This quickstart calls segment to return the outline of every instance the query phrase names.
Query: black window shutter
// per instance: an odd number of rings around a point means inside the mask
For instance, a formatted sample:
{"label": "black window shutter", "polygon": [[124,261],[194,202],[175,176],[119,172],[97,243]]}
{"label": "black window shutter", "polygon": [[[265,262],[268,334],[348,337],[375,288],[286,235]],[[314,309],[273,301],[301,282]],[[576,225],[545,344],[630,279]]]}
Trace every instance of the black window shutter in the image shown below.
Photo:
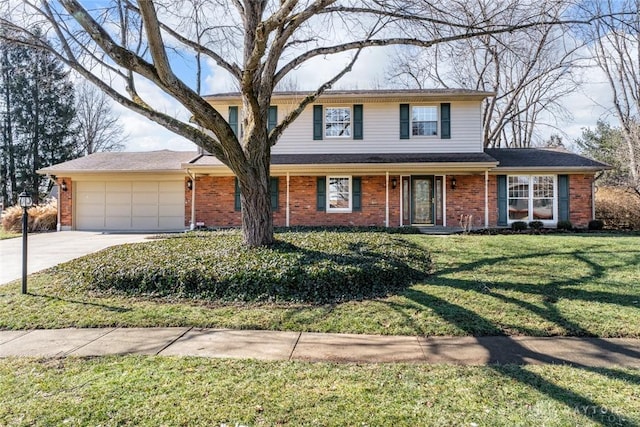
{"label": "black window shutter", "polygon": [[278,189],[279,182],[279,178],[277,177],[271,177],[270,180],[270,189],[271,203],[271,207],[272,211],[274,211],[278,210],[278,198],[279,192],[278,194],[279,188]]}
{"label": "black window shutter", "polygon": [[240,211],[241,209],[240,189],[239,185],[239,181],[237,177],[235,179],[235,188],[234,207],[235,211]]}
{"label": "black window shutter", "polygon": [[313,105],[313,140],[323,140],[323,105]]}
{"label": "black window shutter", "polygon": [[362,202],[361,177],[352,177],[352,211],[361,211]]}
{"label": "black window shutter", "polygon": [[317,211],[326,211],[326,177],[317,177]]}
{"label": "black window shutter", "polygon": [[277,106],[270,106],[268,110],[268,132],[271,132],[277,125]]}
{"label": "black window shutter", "polygon": [[229,124],[233,131],[236,136],[238,136],[239,135],[238,130],[238,107],[236,106],[230,106],[229,109]]}
{"label": "black window shutter", "polygon": [[498,214],[498,218],[497,225],[502,226],[507,226],[507,208],[508,210],[507,201],[507,175],[497,175],[497,186]]}
{"label": "black window shutter", "polygon": [[558,175],[558,211],[559,221],[570,221],[569,202],[569,175]]}
{"label": "black window shutter", "polygon": [[363,104],[354,104],[353,107],[353,140],[363,140]]}
{"label": "black window shutter", "polygon": [[409,104],[400,104],[400,139],[410,139],[410,123]]}
{"label": "black window shutter", "polygon": [[440,109],[441,129],[441,139],[451,139],[451,120],[450,103],[441,103]]}

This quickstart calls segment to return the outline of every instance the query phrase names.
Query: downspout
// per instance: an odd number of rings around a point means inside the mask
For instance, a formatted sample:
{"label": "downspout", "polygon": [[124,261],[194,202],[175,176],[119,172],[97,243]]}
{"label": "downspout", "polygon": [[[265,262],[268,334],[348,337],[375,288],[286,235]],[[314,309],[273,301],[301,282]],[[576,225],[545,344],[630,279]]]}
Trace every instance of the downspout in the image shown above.
{"label": "downspout", "polygon": [[290,174],[291,173],[287,172],[286,177],[286,208],[285,212],[286,218],[286,227],[290,227]]}
{"label": "downspout", "polygon": [[489,177],[488,170],[486,170],[485,173],[485,198],[484,202],[485,220],[485,228],[489,228],[489,208],[488,195],[489,181]]}
{"label": "downspout", "polygon": [[191,208],[190,229],[191,231],[195,230],[196,226],[196,209],[195,205],[196,197],[195,198],[196,190],[196,175],[192,173],[188,168],[186,171],[192,183],[191,194],[192,199],[191,202]]}
{"label": "downspout", "polygon": [[388,229],[389,225],[389,173],[387,170],[386,175],[386,184],[385,188],[386,190],[385,211],[385,225]]}

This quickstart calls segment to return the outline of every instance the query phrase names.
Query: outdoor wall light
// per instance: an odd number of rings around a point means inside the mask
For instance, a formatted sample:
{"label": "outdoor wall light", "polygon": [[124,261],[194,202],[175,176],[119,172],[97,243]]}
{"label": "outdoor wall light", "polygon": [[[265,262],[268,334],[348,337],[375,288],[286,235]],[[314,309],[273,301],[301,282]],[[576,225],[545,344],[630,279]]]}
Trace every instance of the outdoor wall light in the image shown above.
{"label": "outdoor wall light", "polygon": [[189,190],[192,190],[193,186],[193,182],[190,178],[188,181],[187,179],[186,185]]}
{"label": "outdoor wall light", "polygon": [[392,186],[393,187],[391,188],[396,189],[397,185],[397,179],[395,178],[394,178],[391,180]]}
{"label": "outdoor wall light", "polygon": [[66,192],[68,188],[66,182],[63,180],[60,186],[62,190],[62,191]]}
{"label": "outdoor wall light", "polygon": [[451,189],[454,190],[456,189],[457,185],[457,181],[455,177],[452,177],[451,182]]}

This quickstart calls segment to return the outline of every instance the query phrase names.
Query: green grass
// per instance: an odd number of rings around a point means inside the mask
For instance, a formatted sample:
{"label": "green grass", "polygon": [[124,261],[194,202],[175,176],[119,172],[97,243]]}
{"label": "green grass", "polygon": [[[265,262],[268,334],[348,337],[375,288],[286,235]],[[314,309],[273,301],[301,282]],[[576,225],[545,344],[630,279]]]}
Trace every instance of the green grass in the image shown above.
{"label": "green grass", "polygon": [[186,426],[255,425],[373,425],[427,425],[492,426],[496,425],[593,426],[631,426],[640,424],[640,371],[631,369],[582,369],[565,366],[524,366],[462,367],[438,365],[370,364],[366,365],[288,362],[270,362],[183,358],[129,356],[86,359],[69,358],[44,360],[22,359],[0,359],[0,424],[5,426],[94,425]]}
{"label": "green grass", "polygon": [[0,228],[0,240],[15,238],[21,236],[21,234],[19,233],[10,232],[6,231],[1,227]]}
{"label": "green grass", "polygon": [[113,295],[104,296],[73,286],[62,287],[65,278],[50,272],[30,277],[29,286],[32,295],[19,295],[19,282],[0,287],[0,329],[119,326],[187,326],[383,334],[459,336],[466,335],[497,335],[640,337],[638,310],[640,306],[640,249],[637,236],[571,235],[536,236],[400,236],[410,242],[431,250],[435,274],[397,294],[379,299],[320,305],[302,304],[219,304],[167,298],[163,299],[137,298]]}

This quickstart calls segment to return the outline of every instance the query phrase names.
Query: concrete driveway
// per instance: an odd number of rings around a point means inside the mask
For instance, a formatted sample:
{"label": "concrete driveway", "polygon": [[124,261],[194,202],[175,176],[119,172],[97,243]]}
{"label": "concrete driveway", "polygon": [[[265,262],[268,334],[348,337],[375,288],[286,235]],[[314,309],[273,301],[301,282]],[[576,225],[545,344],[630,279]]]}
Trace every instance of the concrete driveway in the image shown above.
{"label": "concrete driveway", "polygon": [[[47,233],[33,234],[28,234],[28,274],[34,273],[81,256],[95,252],[111,246],[129,243],[142,242],[152,234],[114,234],[98,232],[63,231]],[[22,277],[22,237],[10,239],[0,240],[0,285],[13,281]]]}

